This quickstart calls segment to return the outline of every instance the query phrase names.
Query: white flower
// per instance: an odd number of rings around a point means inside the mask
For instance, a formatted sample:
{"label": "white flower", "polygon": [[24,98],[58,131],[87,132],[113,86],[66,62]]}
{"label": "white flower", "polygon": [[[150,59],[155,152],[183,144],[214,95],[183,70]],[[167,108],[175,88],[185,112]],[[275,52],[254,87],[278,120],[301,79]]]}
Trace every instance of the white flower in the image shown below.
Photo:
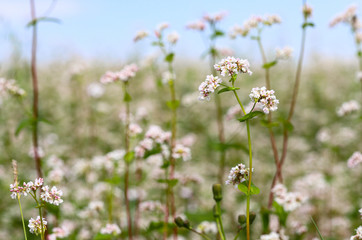
{"label": "white flower", "polygon": [[130,136],[135,136],[141,133],[142,133],[142,129],[139,125],[135,123],[131,123],[129,126],[129,130]]}
{"label": "white flower", "polygon": [[141,212],[148,211],[157,211],[155,210],[163,211],[164,209],[162,205],[159,201],[143,201],[145,202],[141,202],[139,206]]}
{"label": "white flower", "polygon": [[121,233],[121,231],[119,227],[117,226],[119,225],[113,224],[106,224],[106,227],[102,228],[101,227],[100,233],[103,234],[110,234],[115,236]]}
{"label": "white flower", "polygon": [[64,193],[60,190],[58,190],[54,185],[49,191],[49,187],[47,186],[43,186],[45,187],[42,187],[41,199],[44,201],[58,206],[59,204],[63,202],[63,201],[61,198],[61,197],[63,194]]}
{"label": "white flower", "polygon": [[203,21],[200,20],[187,24],[186,28],[194,30],[203,31],[205,28],[205,23]]}
{"label": "white flower", "polygon": [[360,108],[360,106],[358,102],[354,100],[350,100],[352,101],[344,102],[341,106],[337,111],[337,115],[341,117],[344,116],[351,114],[358,111]]}
{"label": "white flower", "polygon": [[222,20],[227,14],[224,10],[223,12],[221,12],[213,14],[209,15],[211,14],[205,14],[203,17],[204,20],[210,23],[214,23]]}
{"label": "white flower", "polygon": [[167,71],[163,73],[162,76],[162,83],[165,84],[170,83],[168,82],[173,81],[177,78],[176,77],[175,73],[172,73],[168,71]]}
{"label": "white flower", "polygon": [[302,9],[303,14],[307,17],[310,17],[311,16],[313,11],[312,7],[306,4],[305,4]]}
{"label": "white flower", "polygon": [[106,84],[118,81],[120,81],[126,82],[130,79],[134,77],[135,77],[136,73],[139,70],[137,66],[138,65],[132,64],[128,65],[126,65],[121,71],[115,72],[108,71],[101,77],[100,81],[102,84]]}
{"label": "white flower", "polygon": [[87,90],[87,94],[91,97],[95,98],[99,98],[103,95],[105,90],[104,91],[104,87],[101,84],[97,83],[92,83],[88,85]]}
{"label": "white flower", "polygon": [[261,235],[260,240],[280,240],[280,238],[279,234],[275,232],[271,232],[271,233],[265,235]]}
{"label": "white flower", "polygon": [[358,151],[357,151],[355,152],[354,152],[352,156],[348,159],[348,163],[347,164],[349,168],[353,168],[362,163],[362,153]]}
{"label": "white flower", "polygon": [[147,31],[141,30],[137,32],[134,38],[134,40],[135,42],[143,39],[149,35],[149,33]]}
{"label": "white flower", "polygon": [[217,77],[212,75],[208,75],[206,78],[206,80],[200,84],[199,88],[200,96],[199,95],[199,100],[205,100],[209,101],[210,99],[209,95],[214,92],[217,87],[219,87],[222,80]]}
{"label": "white flower", "polygon": [[292,56],[293,50],[291,47],[287,46],[281,49],[279,48],[276,49],[276,57],[277,59],[284,60],[288,59]]}
{"label": "white flower", "polygon": [[351,236],[350,240],[361,240],[362,238],[362,226],[360,226],[354,231],[356,231],[356,235],[352,236]]}
{"label": "white flower", "polygon": [[298,192],[287,192],[287,190],[285,186],[281,184],[276,184],[272,190],[274,194],[274,198],[277,203],[283,207],[285,211],[289,211],[289,212],[293,211],[299,207],[306,201],[306,197],[300,193]]}
{"label": "white flower", "polygon": [[170,42],[172,44],[178,43],[177,42],[179,39],[179,34],[175,31],[173,32],[169,34],[168,34],[167,38],[168,42]]}
{"label": "white flower", "polygon": [[249,176],[250,169],[249,168],[245,168],[245,165],[243,164],[238,164],[237,166],[233,167],[230,171],[228,178],[228,179],[225,183],[225,184],[230,185],[235,185],[235,187],[241,183],[247,180],[248,180]]}
{"label": "white flower", "polygon": [[222,76],[232,76],[239,73],[239,72],[243,73],[247,73],[250,75],[252,74],[248,60],[232,57],[228,57],[224,59],[223,59],[218,63],[214,65],[215,70],[219,71]]}
{"label": "white flower", "polygon": [[263,110],[264,113],[267,114],[271,111],[275,111],[278,109],[277,106],[279,104],[279,100],[277,100],[275,95],[273,94],[275,93],[274,90],[268,90],[264,87],[259,88],[259,87],[252,89],[250,94],[249,95],[249,96],[253,103],[254,102],[261,103]]}
{"label": "white flower", "polygon": [[161,23],[157,26],[157,28],[156,29],[160,32],[169,27],[169,23],[165,22]]}
{"label": "white flower", "polygon": [[197,227],[197,231],[202,232],[200,233],[211,234],[216,234],[218,231],[217,227],[215,222],[212,222],[204,221],[200,223]]}
{"label": "white flower", "polygon": [[[42,223],[41,225],[41,220],[39,216],[35,219],[31,218],[28,225],[29,229],[30,232],[35,234],[37,235],[43,233],[47,228],[47,221],[45,221],[45,218],[42,218]],[[43,224],[43,228],[42,230],[42,226]]]}
{"label": "white flower", "polygon": [[187,161],[191,159],[191,151],[190,149],[186,147],[181,144],[176,144],[176,145],[173,150],[172,157],[176,159],[177,159],[181,158],[183,161]]}

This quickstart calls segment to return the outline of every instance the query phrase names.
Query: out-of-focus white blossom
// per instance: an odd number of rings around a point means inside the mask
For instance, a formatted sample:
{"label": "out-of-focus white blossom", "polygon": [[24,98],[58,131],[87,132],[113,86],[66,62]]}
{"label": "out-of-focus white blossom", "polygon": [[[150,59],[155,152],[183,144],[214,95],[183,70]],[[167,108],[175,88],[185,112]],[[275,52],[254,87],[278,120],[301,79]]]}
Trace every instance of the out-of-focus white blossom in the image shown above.
{"label": "out-of-focus white blossom", "polygon": [[176,74],[174,73],[169,72],[171,71],[165,71],[167,72],[163,72],[162,77],[162,83],[165,84],[169,83],[170,81],[174,81],[176,78]]}
{"label": "out-of-focus white blossom", "polygon": [[162,204],[158,201],[143,201],[145,202],[141,202],[139,206],[141,212],[148,211],[152,212],[155,211],[164,211],[164,208]]}
{"label": "out-of-focus white blossom", "polygon": [[48,239],[49,240],[57,240],[57,238],[65,238],[69,236],[70,234],[70,233],[69,229],[63,226],[59,227],[57,227],[53,228],[53,230],[52,234],[49,234]]}
{"label": "out-of-focus white blossom", "polygon": [[307,17],[307,18],[312,16],[313,8],[307,4],[304,4],[303,9],[302,7],[302,11],[305,17]]}
{"label": "out-of-focus white blossom", "polygon": [[175,31],[173,32],[168,34],[167,37],[168,42],[172,44],[176,44],[179,39],[179,34]]}
{"label": "out-of-focus white blossom", "polygon": [[186,28],[194,30],[203,31],[205,28],[205,23],[203,21],[199,20],[197,20],[197,21],[189,23],[186,26]]}
{"label": "out-of-focus white blossom", "polygon": [[202,222],[198,225],[196,230],[202,233],[207,234],[216,234],[218,231],[217,227],[215,222],[212,222],[204,221]]}
{"label": "out-of-focus white blossom", "polygon": [[[45,155],[45,153],[43,149],[39,146],[38,146],[37,150],[37,154],[39,158],[43,158]],[[31,147],[29,150],[28,155],[32,158],[36,157],[35,156],[35,151],[34,147]]]}
{"label": "out-of-focus white blossom", "polygon": [[182,159],[183,161],[187,161],[191,159],[191,150],[187,147],[186,147],[181,144],[176,144],[176,145],[173,150],[172,157],[176,159]]}
{"label": "out-of-focus white blossom", "polygon": [[106,226],[102,228],[101,227],[100,233],[103,234],[108,234],[116,236],[117,235],[121,233],[121,230],[118,225],[114,224],[106,224]]}
{"label": "out-of-focus white blossom", "polygon": [[356,151],[356,153],[355,151],[349,159],[348,158],[347,164],[349,168],[353,168],[362,163],[362,153],[358,151]]}
{"label": "out-of-focus white blossom", "polygon": [[120,81],[126,82],[130,79],[134,77],[135,77],[136,73],[139,70],[137,66],[138,65],[132,64],[128,65],[126,65],[121,71],[115,72],[108,71],[101,77],[100,81],[102,84],[106,84],[118,81]]}
{"label": "out-of-focus white blossom", "polygon": [[360,108],[360,106],[358,102],[354,100],[350,100],[352,101],[344,102],[341,106],[341,107],[337,109],[337,115],[341,117],[341,116],[345,116],[353,113],[358,111]]}
{"label": "out-of-focus white blossom", "polygon": [[103,86],[103,85],[100,84],[95,82],[96,83],[92,83],[88,85],[87,90],[87,94],[91,97],[95,98],[99,98],[104,95],[105,90]]}
{"label": "out-of-focus white blossom", "polygon": [[221,21],[227,14],[227,12],[223,11],[218,13],[212,14],[205,14],[203,17],[204,20],[210,23],[215,23]]}
{"label": "out-of-focus white blossom", "polygon": [[345,12],[339,14],[331,21],[329,25],[330,27],[334,27],[336,25],[340,23],[345,23],[353,25],[354,24],[353,20],[354,16],[356,16],[357,7],[356,5],[352,5],[346,9]]}
{"label": "out-of-focus white blossom", "polygon": [[11,94],[15,96],[23,96],[26,94],[25,90],[24,90],[17,85],[15,80],[11,79],[12,80],[7,80],[4,78],[0,78],[0,97],[4,95],[7,93]]}
{"label": "out-of-focus white blossom", "polygon": [[352,236],[351,236],[350,240],[361,240],[362,238],[362,226],[360,226],[354,231],[356,231],[356,235]]}
{"label": "out-of-focus white blossom", "polygon": [[293,211],[299,207],[301,206],[301,204],[305,202],[307,198],[298,192],[287,192],[287,190],[284,185],[280,184],[276,184],[272,190],[274,194],[274,198],[277,203],[283,207],[285,211]]}
{"label": "out-of-focus white blossom", "polygon": [[250,94],[249,95],[249,96],[252,101],[253,102],[257,102],[261,103],[263,110],[264,113],[267,114],[271,111],[275,111],[279,108],[277,106],[279,103],[279,101],[274,94],[275,93],[274,90],[267,90],[266,87],[260,87],[262,88],[257,87],[252,89]]}
{"label": "out-of-focus white blossom", "polygon": [[271,233],[263,235],[260,236],[260,240],[280,240],[280,238],[279,234],[275,232],[271,232]]}
{"label": "out-of-focus white blossom", "polygon": [[135,123],[131,123],[129,126],[129,132],[130,136],[136,136],[141,133],[142,133],[142,129],[139,125]]}
{"label": "out-of-focus white blossom", "polygon": [[293,51],[293,49],[291,47],[287,46],[281,49],[279,48],[276,49],[276,58],[281,60],[285,60],[291,58]]}
{"label": "out-of-focus white blossom", "polygon": [[149,33],[147,31],[141,30],[137,32],[134,38],[134,40],[135,42],[143,39],[147,37],[148,35],[149,37]]}

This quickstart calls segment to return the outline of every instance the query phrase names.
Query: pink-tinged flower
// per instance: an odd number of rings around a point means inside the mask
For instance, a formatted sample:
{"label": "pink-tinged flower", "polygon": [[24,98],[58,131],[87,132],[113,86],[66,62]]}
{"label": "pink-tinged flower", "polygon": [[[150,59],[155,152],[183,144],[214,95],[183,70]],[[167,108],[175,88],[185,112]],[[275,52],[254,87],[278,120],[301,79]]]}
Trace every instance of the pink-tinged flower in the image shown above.
{"label": "pink-tinged flower", "polygon": [[117,226],[119,225],[113,224],[106,224],[106,227],[102,228],[101,227],[100,233],[103,234],[108,234],[116,236],[117,235],[121,233],[121,229]]}
{"label": "pink-tinged flower", "polygon": [[136,136],[141,133],[142,133],[142,129],[139,125],[135,123],[131,123],[129,126],[129,130],[130,136]]}
{"label": "pink-tinged flower", "polygon": [[130,79],[134,77],[135,77],[136,73],[139,70],[137,66],[138,65],[132,64],[128,65],[126,65],[121,71],[115,72],[108,71],[101,77],[100,81],[102,84],[106,84],[118,81],[120,81],[126,82]]}
{"label": "pink-tinged flower", "polygon": [[355,228],[356,234],[357,235],[351,236],[350,240],[362,240],[362,226],[359,226],[356,230]]}
{"label": "pink-tinged flower", "polygon": [[19,193],[19,198],[21,195],[26,196],[30,192],[31,188],[28,187],[26,183],[22,184],[25,185],[22,187],[17,185],[19,184],[15,183],[14,184],[10,184],[10,188],[11,196],[12,199],[16,199]]}
{"label": "pink-tinged flower", "polygon": [[199,20],[196,21],[191,23],[190,23],[186,25],[186,28],[194,30],[203,31],[205,28],[205,23],[203,21]]}
{"label": "pink-tinged flower", "polygon": [[303,13],[306,18],[311,17],[313,11],[312,7],[306,4],[305,4],[302,9],[302,11]]}
{"label": "pink-tinged flower", "polygon": [[358,151],[354,152],[352,156],[348,159],[347,165],[349,168],[353,168],[362,163],[362,153]]}
{"label": "pink-tinged flower", "polygon": [[164,206],[158,201],[143,201],[145,202],[141,202],[139,207],[141,212],[148,211],[152,212],[155,211],[159,211],[163,212],[164,210]]}
{"label": "pink-tinged flower", "polygon": [[149,34],[147,31],[141,30],[137,32],[134,38],[134,42],[136,42],[145,38],[150,35]]}
{"label": "pink-tinged flower", "polygon": [[341,106],[337,111],[337,115],[341,117],[344,116],[351,114],[355,112],[358,112],[360,108],[360,106],[358,102],[354,100],[350,100],[352,101],[344,102]]}
{"label": "pink-tinged flower", "polygon": [[283,207],[285,211],[289,211],[289,212],[294,210],[301,206],[306,200],[307,199],[305,196],[298,192],[287,192],[287,191],[286,187],[282,184],[276,184],[272,190],[274,194],[274,199],[277,203]]}
{"label": "pink-tinged flower", "polygon": [[57,238],[67,238],[65,237],[69,236],[70,232],[68,228],[64,227],[56,227],[54,228],[53,229],[53,233],[48,236],[48,240],[57,240]]}
{"label": "pink-tinged flower", "polygon": [[333,19],[332,20],[329,25],[330,27],[334,27],[336,25],[340,23],[346,23],[351,25],[354,30],[356,30],[357,29],[355,24],[357,22],[355,18],[357,9],[357,7],[356,5],[352,5],[345,10],[345,12],[339,14]]}
{"label": "pink-tinged flower", "polygon": [[213,93],[217,87],[219,87],[222,80],[217,77],[218,76],[208,75],[206,78],[206,80],[200,84],[199,88],[198,88],[200,93],[199,100],[205,100],[209,101],[210,99],[210,93]]}
{"label": "pink-tinged flower", "polygon": [[167,39],[169,43],[174,44],[176,44],[179,39],[179,34],[175,31],[167,35]]}
{"label": "pink-tinged flower", "polygon": [[264,17],[262,22],[264,25],[271,26],[271,25],[281,23],[281,17],[279,15],[273,14],[275,15],[268,15]]}
{"label": "pink-tinged flower", "polygon": [[41,196],[40,196],[42,200],[51,204],[58,205],[64,201],[61,198],[61,197],[63,194],[64,193],[60,190],[58,190],[54,185],[50,190],[48,186],[44,186],[43,188],[42,186],[42,191]]}
{"label": "pink-tinged flower", "polygon": [[170,135],[170,133],[168,132],[164,132],[160,127],[155,125],[151,125],[145,135],[146,138],[149,138],[160,144],[164,143],[169,141]]}
{"label": "pink-tinged flower", "polygon": [[250,168],[246,168],[244,164],[238,164],[237,166],[233,167],[230,171],[228,178],[225,183],[227,185],[235,185],[236,188],[240,183],[241,183],[249,179]]}
{"label": "pink-tinged flower", "polygon": [[[42,218],[42,222],[39,216],[35,219],[31,218],[29,221],[28,228],[29,226],[29,231],[34,234],[37,235],[44,233],[47,228],[47,221],[45,221],[45,218]],[[42,226],[43,224],[43,228],[42,230]]]}
{"label": "pink-tinged flower", "polygon": [[250,30],[250,27],[249,26],[244,24],[244,26],[242,27],[238,25],[234,25],[231,29],[229,35],[232,39],[234,39],[239,35],[243,37],[246,37],[248,34]]}
{"label": "pink-tinged flower", "polygon": [[170,26],[169,23],[165,22],[158,24],[156,29],[158,30],[156,31],[162,32],[162,31]]}
{"label": "pink-tinged flower", "polygon": [[211,14],[205,14],[203,17],[204,20],[210,23],[215,23],[221,21],[227,14],[227,12],[223,11],[215,14],[209,15]]}
{"label": "pink-tinged flower", "polygon": [[250,94],[249,95],[249,96],[252,101],[253,102],[260,103],[264,113],[267,114],[271,111],[275,111],[278,109],[277,106],[279,104],[279,100],[277,100],[274,94],[275,93],[274,90],[268,90],[264,87],[259,88],[259,87],[252,89]]}
{"label": "pink-tinged flower", "polygon": [[15,80],[11,79],[12,80],[7,80],[4,78],[0,78],[0,96],[6,93],[7,92],[15,96],[23,96],[26,94],[25,90],[24,90],[17,85]]}
{"label": "pink-tinged flower", "polygon": [[281,60],[285,60],[291,58],[293,51],[294,50],[290,47],[287,46],[281,49],[279,48],[276,49],[276,58]]}
{"label": "pink-tinged flower", "polygon": [[218,63],[214,65],[215,70],[219,71],[222,76],[230,76],[230,77],[239,73],[239,72],[244,73],[248,73],[249,75],[253,75],[250,69],[250,65],[248,61],[249,60],[232,57],[228,56],[230,57],[223,59]]}
{"label": "pink-tinged flower", "polygon": [[180,158],[181,159],[184,161],[187,161],[191,159],[191,152],[190,148],[186,147],[181,144],[176,144],[176,145],[173,150],[172,154],[173,158],[178,159]]}

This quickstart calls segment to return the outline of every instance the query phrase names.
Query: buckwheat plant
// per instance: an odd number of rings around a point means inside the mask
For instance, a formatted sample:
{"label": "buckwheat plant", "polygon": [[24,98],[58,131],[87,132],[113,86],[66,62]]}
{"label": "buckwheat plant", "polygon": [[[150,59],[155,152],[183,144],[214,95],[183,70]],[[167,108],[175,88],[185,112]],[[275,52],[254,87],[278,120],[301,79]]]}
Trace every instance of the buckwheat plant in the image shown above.
{"label": "buckwheat plant", "polygon": [[[114,83],[121,82],[123,89],[123,101],[126,107],[125,122],[125,131],[124,138],[125,150],[124,159],[125,163],[124,184],[124,197],[126,206],[127,218],[128,233],[129,239],[133,239],[132,220],[131,213],[131,209],[129,199],[129,171],[130,165],[134,159],[134,153],[131,149],[130,142],[131,129],[130,118],[130,103],[132,99],[128,89],[129,80],[135,77],[138,68],[135,64],[125,65],[122,70],[114,72],[108,71],[101,77],[100,82],[104,84]],[[110,197],[110,203],[112,206],[112,200],[113,184],[112,186]],[[112,208],[110,208],[109,219],[112,220]]]}
{"label": "buckwheat plant", "polygon": [[43,217],[44,213],[43,209],[46,203],[58,206],[63,202],[62,196],[63,192],[59,190],[54,186],[50,188],[48,185],[44,185],[44,181],[43,178],[38,178],[33,182],[31,181],[26,183],[24,182],[22,186],[19,186],[18,178],[18,174],[16,161],[13,161],[14,179],[14,183],[10,185],[11,198],[18,200],[22,220],[25,239],[27,238],[25,227],[23,214],[20,201],[21,196],[27,197],[28,195],[32,196],[36,203],[36,207],[39,211],[39,215],[35,219],[31,218],[28,226],[30,232],[36,235],[40,235],[41,239],[45,240],[45,233],[47,229],[47,220]]}
{"label": "buckwheat plant", "polygon": [[[215,70],[220,73],[221,77],[228,77],[231,84],[231,86],[223,82],[218,76],[208,75],[205,81],[200,84],[199,89],[200,94],[199,99],[208,101],[210,99],[210,95],[216,91],[219,94],[226,92],[233,92],[234,95],[242,111],[243,116],[237,120],[246,123],[249,154],[249,165],[247,169],[244,164],[240,164],[233,168],[231,170],[226,184],[230,184],[235,186],[246,195],[247,199],[246,214],[246,227],[247,239],[250,240],[250,201],[251,195],[260,193],[260,191],[252,182],[253,165],[252,156],[252,146],[250,128],[250,120],[258,115],[268,114],[272,111],[277,110],[277,106],[279,102],[276,98],[273,90],[269,90],[264,87],[253,88],[249,96],[253,106],[249,112],[246,112],[237,92],[240,88],[235,86],[236,81],[239,74],[252,74],[248,60],[232,57],[227,57],[214,65]],[[221,217],[220,202],[222,200],[216,200],[216,205],[214,209],[214,215],[218,224],[219,232],[221,239],[225,239],[225,234],[222,227]],[[254,111],[254,107],[258,104],[263,111]]]}
{"label": "buckwheat plant", "polygon": [[[312,8],[303,1],[302,14],[303,12],[302,34],[301,45],[295,80],[291,100],[288,118],[282,121],[283,129],[283,142],[282,155],[279,154],[274,131],[272,127],[276,125],[273,121],[272,114],[268,114],[267,121],[265,125],[268,129],[270,137],[271,146],[272,146],[274,160],[276,167],[276,172],[272,182],[271,190],[278,181],[283,183],[282,171],[282,167],[285,161],[287,151],[289,130],[292,129],[291,120],[293,116],[297,98],[300,83],[302,66],[305,45],[306,31],[307,27],[314,27],[313,23],[309,21],[312,14]],[[230,34],[233,39],[239,36],[245,37],[250,36],[252,40],[256,40],[262,57],[262,61],[265,72],[265,83],[267,89],[271,89],[270,70],[274,65],[275,67],[280,60],[285,60],[290,58],[293,51],[289,46],[281,49],[277,48],[274,60],[269,61],[264,49],[262,42],[262,33],[265,28],[273,25],[281,23],[281,18],[277,15],[269,15],[264,17],[258,16],[253,16],[244,23],[243,27],[237,26],[239,25],[234,26]],[[273,192],[270,190],[268,206],[271,209],[273,200]],[[257,34],[253,34],[254,30]]]}
{"label": "buckwheat plant", "polygon": [[[168,34],[165,40],[165,30],[169,28],[169,24],[165,22],[158,25],[155,31],[155,39],[152,43],[152,45],[158,47],[161,51],[164,56],[164,61],[167,65],[167,71],[163,75],[163,82],[167,83],[169,87],[170,93],[170,101],[167,102],[167,105],[170,109],[172,113],[171,122],[171,129],[170,150],[171,154],[169,156],[169,171],[167,166],[165,170],[166,174],[166,182],[167,186],[166,191],[166,200],[165,223],[164,239],[168,238],[167,237],[168,219],[170,215],[174,218],[176,217],[176,209],[174,193],[173,188],[176,184],[169,184],[170,182],[175,181],[175,171],[176,161],[175,154],[173,154],[176,150],[177,116],[177,110],[180,104],[179,100],[176,98],[175,83],[176,76],[173,65],[174,57],[175,53],[173,48],[179,39],[179,34],[175,31]],[[144,31],[139,31],[134,39],[136,41],[141,40],[149,35]],[[177,228],[173,228],[173,236],[175,240],[177,237]]]}
{"label": "buckwheat plant", "polygon": [[[203,55],[204,56],[209,57],[210,69],[214,75],[216,75],[216,71],[212,65],[216,62],[216,58],[220,56],[221,51],[216,47],[216,40],[225,35],[223,31],[218,26],[220,21],[225,17],[226,13],[224,12],[220,12],[215,14],[210,15],[208,14],[204,15],[202,19],[190,23],[186,25],[186,28],[193,30],[199,31],[205,43],[207,49]],[[215,98],[216,116],[218,129],[218,133],[219,143],[221,147],[220,157],[219,162],[218,179],[219,183],[223,183],[225,164],[226,149],[224,128],[222,108],[222,103],[220,97],[217,95]],[[206,33],[207,29],[208,25],[208,33]]]}

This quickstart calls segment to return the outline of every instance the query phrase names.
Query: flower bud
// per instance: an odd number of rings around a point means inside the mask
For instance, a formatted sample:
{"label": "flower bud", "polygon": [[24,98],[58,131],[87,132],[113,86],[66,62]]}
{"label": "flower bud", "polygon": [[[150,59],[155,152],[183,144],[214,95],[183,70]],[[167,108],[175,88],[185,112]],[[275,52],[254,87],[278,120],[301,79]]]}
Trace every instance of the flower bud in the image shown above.
{"label": "flower bud", "polygon": [[180,228],[185,228],[189,229],[190,228],[190,224],[188,220],[184,220],[180,217],[176,217],[174,221],[176,225]]}
{"label": "flower bud", "polygon": [[220,202],[222,199],[222,189],[221,184],[213,184],[212,189],[213,193],[213,197],[216,202]]}
{"label": "flower bud", "polygon": [[243,213],[243,215],[239,215],[238,217],[238,221],[241,227],[245,227],[246,223],[246,217]]}
{"label": "flower bud", "polygon": [[254,212],[250,212],[249,217],[249,221],[251,225],[254,221],[256,217],[256,213]]}

